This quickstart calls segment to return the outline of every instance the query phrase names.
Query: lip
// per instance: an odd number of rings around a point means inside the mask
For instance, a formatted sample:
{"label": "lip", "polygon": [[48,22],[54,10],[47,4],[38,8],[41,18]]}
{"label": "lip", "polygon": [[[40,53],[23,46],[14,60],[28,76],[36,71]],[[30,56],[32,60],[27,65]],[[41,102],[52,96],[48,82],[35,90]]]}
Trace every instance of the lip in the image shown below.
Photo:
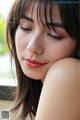
{"label": "lip", "polygon": [[47,63],[43,63],[36,60],[32,60],[28,58],[24,58],[25,63],[30,67],[34,68],[38,68],[41,67]]}

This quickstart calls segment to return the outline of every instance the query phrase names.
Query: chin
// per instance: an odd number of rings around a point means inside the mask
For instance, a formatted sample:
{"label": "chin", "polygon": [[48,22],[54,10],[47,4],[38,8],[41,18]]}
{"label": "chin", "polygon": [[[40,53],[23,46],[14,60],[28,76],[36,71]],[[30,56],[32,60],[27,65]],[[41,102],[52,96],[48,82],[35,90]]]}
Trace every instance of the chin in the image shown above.
{"label": "chin", "polygon": [[46,74],[44,72],[42,75],[42,72],[37,72],[37,73],[33,71],[25,69],[22,67],[22,70],[25,75],[30,78],[36,80],[40,80],[44,79]]}
{"label": "chin", "polygon": [[42,78],[42,76],[37,75],[24,72],[25,75],[30,78],[36,80],[41,80]]}

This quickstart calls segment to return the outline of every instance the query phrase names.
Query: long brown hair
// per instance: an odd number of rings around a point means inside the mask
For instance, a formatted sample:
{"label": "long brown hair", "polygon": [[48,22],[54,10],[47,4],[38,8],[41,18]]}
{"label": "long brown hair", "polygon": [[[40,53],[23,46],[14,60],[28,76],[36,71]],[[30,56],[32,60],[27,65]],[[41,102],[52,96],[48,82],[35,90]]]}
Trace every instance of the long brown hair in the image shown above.
{"label": "long brown hair", "polygon": [[[12,111],[16,111],[22,104],[22,111],[20,117],[22,120],[26,118],[29,113],[31,117],[36,115],[37,108],[41,91],[42,87],[42,83],[41,80],[34,80],[30,78],[29,78],[24,74],[22,70],[16,54],[15,41],[15,36],[16,30],[19,24],[20,19],[22,15],[25,11],[28,11],[32,4],[32,11],[34,10],[35,4],[38,1],[37,14],[37,20],[41,19],[40,20],[42,24],[41,18],[42,6],[43,3],[44,11],[44,16],[47,27],[50,27],[47,24],[47,6],[49,2],[50,6],[49,8],[50,10],[50,20],[52,24],[52,6],[53,0],[16,0],[15,1],[10,12],[9,17],[8,15],[7,26],[6,35],[7,39],[7,43],[12,56],[13,56],[15,60],[16,70],[18,84],[16,90],[16,95],[14,107],[10,110]],[[61,17],[64,27],[68,34],[78,42],[76,50],[75,58],[79,59],[79,54],[78,52],[80,43],[79,38],[79,25],[80,27],[79,20],[79,4],[59,4],[58,5],[59,7]],[[57,2],[58,3],[60,2],[60,0],[56,0]],[[53,28],[54,26],[52,25],[52,29]],[[64,0],[65,3],[66,0]]]}

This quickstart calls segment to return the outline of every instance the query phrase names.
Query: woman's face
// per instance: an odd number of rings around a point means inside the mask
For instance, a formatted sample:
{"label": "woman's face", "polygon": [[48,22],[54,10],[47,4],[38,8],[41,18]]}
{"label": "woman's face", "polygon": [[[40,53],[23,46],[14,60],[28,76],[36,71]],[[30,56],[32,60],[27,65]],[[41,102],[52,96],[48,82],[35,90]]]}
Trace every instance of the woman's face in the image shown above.
{"label": "woman's face", "polygon": [[[53,64],[57,61],[63,58],[67,57],[72,56],[73,53],[76,47],[76,41],[71,38],[67,33],[64,28],[63,29],[62,22],[60,16],[59,10],[57,5],[54,5],[53,10],[53,20],[55,31],[51,28],[51,26],[49,30],[45,23],[44,17],[42,18],[44,23],[44,27],[41,23],[38,23],[37,18],[37,3],[34,8],[33,14],[31,18],[31,13],[32,13],[31,9],[22,16],[20,20],[19,25],[16,31],[15,39],[15,43],[18,59],[20,63],[22,69],[25,75],[31,78],[35,79],[39,79],[43,80],[45,77],[47,73],[47,72],[52,65]],[[50,20],[48,20],[48,23],[50,27],[50,21]],[[49,14],[48,10],[47,12],[47,16]],[[43,12],[42,13],[43,15]]]}

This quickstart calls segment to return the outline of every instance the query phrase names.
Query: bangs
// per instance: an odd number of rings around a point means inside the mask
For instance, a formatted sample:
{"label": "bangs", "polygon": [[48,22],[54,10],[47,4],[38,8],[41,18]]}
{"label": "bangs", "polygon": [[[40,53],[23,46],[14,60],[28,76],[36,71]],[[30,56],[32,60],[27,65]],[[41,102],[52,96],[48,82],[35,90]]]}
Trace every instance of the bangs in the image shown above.
{"label": "bangs", "polygon": [[[54,26],[52,20],[52,13],[53,7],[52,0],[47,1],[49,0],[23,0],[20,10],[19,14],[20,12],[20,17],[18,14],[19,18],[20,21],[21,16],[26,13],[26,15],[31,8],[31,19],[34,13],[34,9],[37,2],[37,16],[36,14],[38,24],[41,24],[42,26],[46,25],[50,30],[50,28],[54,29]],[[50,27],[48,23],[48,21],[50,23]]]}

